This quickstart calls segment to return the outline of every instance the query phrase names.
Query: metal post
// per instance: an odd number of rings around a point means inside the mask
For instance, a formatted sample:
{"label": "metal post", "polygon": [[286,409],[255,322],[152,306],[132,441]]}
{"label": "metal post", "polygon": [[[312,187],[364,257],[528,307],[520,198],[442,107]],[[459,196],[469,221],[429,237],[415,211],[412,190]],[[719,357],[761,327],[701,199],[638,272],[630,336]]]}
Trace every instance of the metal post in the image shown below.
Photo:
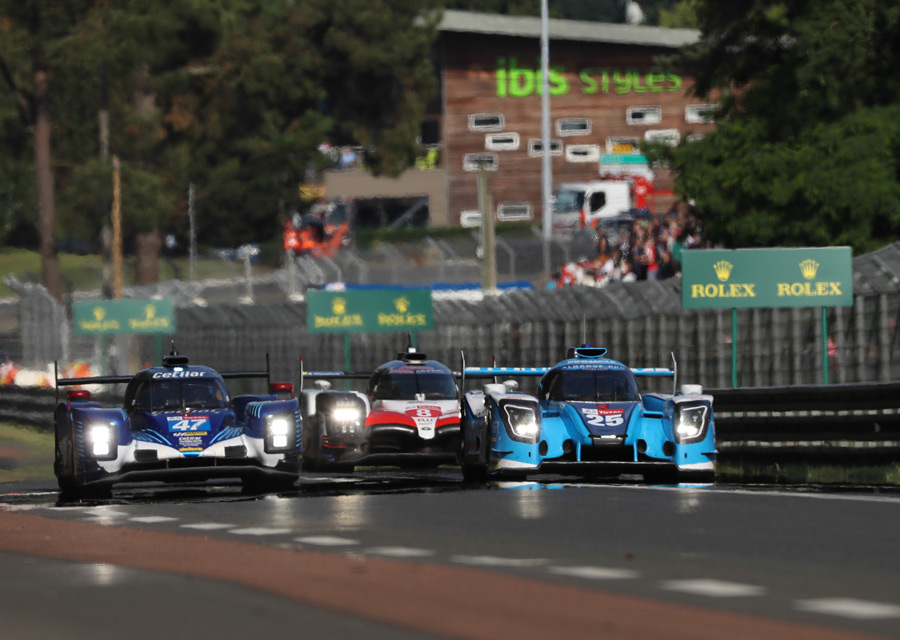
{"label": "metal post", "polygon": [[827,308],[823,306],[821,309],[821,346],[822,356],[821,360],[822,366],[822,383],[827,385],[829,382],[828,340],[827,319]]}
{"label": "metal post", "polygon": [[736,388],[738,385],[737,358],[737,332],[738,328],[737,319],[737,308],[732,308],[732,321],[731,325],[732,339],[732,387]]}
{"label": "metal post", "polygon": [[123,282],[122,271],[122,239],[121,216],[121,194],[120,165],[118,157],[114,155],[113,160],[113,208],[112,212],[113,230],[113,262],[114,280],[113,295],[114,299],[121,299]]}
{"label": "metal post", "polygon": [[494,217],[491,199],[487,191],[486,171],[482,164],[479,171],[478,180],[479,202],[482,218],[482,246],[483,250],[482,273],[482,289],[486,292],[496,292],[497,284],[496,261],[496,247]]}
{"label": "metal post", "polygon": [[189,212],[189,277],[190,281],[194,281],[196,277],[196,241],[195,218],[195,188],[192,181],[189,185],[188,214]]}
{"label": "metal post", "polygon": [[550,241],[552,230],[551,198],[552,192],[552,173],[550,149],[550,103],[549,80],[549,37],[548,0],[541,0],[541,104],[542,116],[541,120],[542,140],[542,211],[544,276],[548,283],[552,272],[550,261]]}

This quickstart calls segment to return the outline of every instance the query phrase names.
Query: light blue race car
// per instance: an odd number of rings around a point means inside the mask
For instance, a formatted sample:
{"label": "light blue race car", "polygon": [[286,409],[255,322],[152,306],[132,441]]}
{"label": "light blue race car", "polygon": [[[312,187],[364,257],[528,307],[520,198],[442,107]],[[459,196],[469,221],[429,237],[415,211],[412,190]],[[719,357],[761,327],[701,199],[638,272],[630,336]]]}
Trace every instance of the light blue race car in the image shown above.
{"label": "light blue race car", "polygon": [[[550,368],[466,367],[463,356],[463,378],[494,378],[480,390],[466,392],[461,401],[461,438],[459,461],[466,481],[483,481],[492,476],[519,477],[540,473],[589,474],[611,476],[634,472],[653,482],[712,481],[715,473],[716,451],[712,396],[703,394],[700,385],[683,385],[678,393],[640,393],[637,377],[671,377],[675,386],[676,368],[631,368],[606,357],[606,348],[582,347],[569,349],[568,358]],[[513,378],[522,376],[542,376],[535,396],[518,392],[518,384]],[[512,378],[502,383],[495,382],[501,378]]]}

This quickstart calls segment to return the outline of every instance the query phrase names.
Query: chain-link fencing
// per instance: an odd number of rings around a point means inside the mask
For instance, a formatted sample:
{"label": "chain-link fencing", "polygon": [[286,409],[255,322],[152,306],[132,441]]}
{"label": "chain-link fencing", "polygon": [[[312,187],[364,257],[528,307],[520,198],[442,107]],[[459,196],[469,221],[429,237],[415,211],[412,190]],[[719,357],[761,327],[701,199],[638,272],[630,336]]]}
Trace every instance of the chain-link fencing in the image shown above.
{"label": "chain-link fencing", "polygon": [[[897,322],[900,311],[900,243],[854,259],[854,306],[826,308],[828,335],[823,341],[821,308],[743,309],[736,312],[737,335],[732,335],[732,310],[686,311],[681,308],[681,279],[611,284],[601,288],[582,287],[512,290],[485,296],[478,290],[433,293],[435,329],[413,335],[417,348],[457,369],[463,350],[470,365],[545,366],[562,359],[567,347],[586,342],[609,349],[609,356],[634,366],[670,366],[677,359],[680,382],[698,382],[708,387],[729,387],[736,369],[738,386],[776,386],[824,382],[823,360],[827,362],[829,383],[900,380],[900,349]],[[297,381],[302,354],[306,370],[371,370],[406,347],[406,333],[348,334],[308,333],[303,291],[334,281],[423,285],[436,280],[479,281],[479,265],[473,258],[449,258],[426,243],[417,247],[415,255],[428,254],[418,262],[407,257],[414,252],[406,246],[382,251],[391,261],[351,253],[331,261],[304,259],[263,277],[196,282],[165,282],[149,287],[125,289],[125,298],[170,298],[175,301],[177,330],[173,336],[100,338],[73,334],[70,307],[53,301],[41,286],[7,281],[17,290],[18,300],[0,301],[0,348],[22,367],[51,371],[53,362],[88,361],[94,373],[128,373],[159,359],[171,340],[194,360],[221,370],[263,369],[268,355],[273,378]],[[66,302],[92,298],[90,293],[79,293]],[[540,263],[539,253],[522,262]]]}

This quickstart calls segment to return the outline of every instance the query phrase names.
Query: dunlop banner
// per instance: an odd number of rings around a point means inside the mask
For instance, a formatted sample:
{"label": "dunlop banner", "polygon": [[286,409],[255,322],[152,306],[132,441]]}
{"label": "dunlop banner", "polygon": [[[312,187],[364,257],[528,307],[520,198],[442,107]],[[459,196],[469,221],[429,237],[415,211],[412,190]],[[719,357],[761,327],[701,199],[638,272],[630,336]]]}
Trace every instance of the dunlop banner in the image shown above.
{"label": "dunlop banner", "polygon": [[433,330],[433,307],[430,289],[379,289],[374,290],[342,291],[338,292],[307,290],[307,327],[310,333],[331,332],[375,332]]}
{"label": "dunlop banner", "polygon": [[74,327],[75,333],[93,335],[116,334],[170,334],[175,332],[175,324],[174,305],[172,300],[144,300],[120,299],[116,300],[82,301],[73,303]]}
{"label": "dunlop banner", "polygon": [[804,307],[853,306],[852,279],[852,256],[850,247],[830,247],[825,248],[748,249],[728,250],[691,250],[682,252],[682,304],[685,309]]}

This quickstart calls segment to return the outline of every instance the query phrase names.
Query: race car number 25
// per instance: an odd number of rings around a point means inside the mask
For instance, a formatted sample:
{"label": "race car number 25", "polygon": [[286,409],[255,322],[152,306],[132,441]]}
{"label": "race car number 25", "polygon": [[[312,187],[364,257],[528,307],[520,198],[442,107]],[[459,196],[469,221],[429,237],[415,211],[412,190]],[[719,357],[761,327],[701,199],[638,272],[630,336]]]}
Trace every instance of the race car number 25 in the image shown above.
{"label": "race car number 25", "polygon": [[601,427],[610,427],[619,426],[624,423],[624,417],[620,414],[613,414],[611,415],[603,415],[587,416],[587,423],[592,426]]}

